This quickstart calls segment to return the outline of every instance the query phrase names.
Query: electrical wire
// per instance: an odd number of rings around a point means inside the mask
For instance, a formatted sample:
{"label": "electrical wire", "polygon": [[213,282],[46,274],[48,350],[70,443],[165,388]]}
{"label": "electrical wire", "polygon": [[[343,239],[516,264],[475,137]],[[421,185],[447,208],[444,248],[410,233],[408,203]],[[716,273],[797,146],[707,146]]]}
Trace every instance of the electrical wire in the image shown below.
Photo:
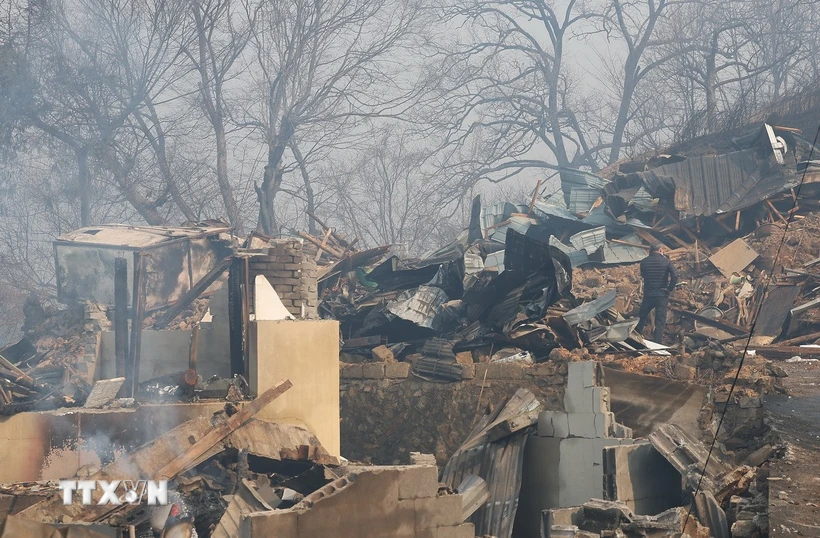
{"label": "electrical wire", "polygon": [[[725,417],[750,345],[751,340],[755,330],[758,318],[763,306],[763,299],[757,305],[736,373],[733,380],[713,439],[710,445],[706,460],[684,522],[684,529],[688,523],[697,497],[700,492],[703,480]],[[762,297],[767,297],[774,269],[777,265],[790,226],[794,219],[795,213],[794,209],[797,205],[800,195],[820,134],[820,124],[817,130],[808,156],[807,163],[795,192],[792,208],[789,212],[785,227],[772,264],[772,269],[766,277],[766,281]]]}

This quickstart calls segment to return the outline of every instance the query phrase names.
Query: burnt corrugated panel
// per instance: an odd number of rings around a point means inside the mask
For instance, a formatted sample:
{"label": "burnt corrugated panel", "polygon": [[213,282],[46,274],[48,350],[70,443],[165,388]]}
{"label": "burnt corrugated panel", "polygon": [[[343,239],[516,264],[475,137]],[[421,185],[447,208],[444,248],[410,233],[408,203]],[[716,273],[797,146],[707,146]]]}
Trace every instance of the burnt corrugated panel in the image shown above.
{"label": "burnt corrugated panel", "polygon": [[579,170],[566,168],[561,168],[559,172],[561,181],[561,188],[564,194],[566,205],[570,212],[575,213],[585,213],[589,211],[597,199],[601,197],[603,188],[608,182],[607,180],[591,173]]}
{"label": "burnt corrugated panel", "polygon": [[490,500],[473,514],[470,520],[475,526],[475,534],[479,536],[488,535],[500,538],[510,538],[518,506],[521,487],[524,449],[529,429],[525,429],[492,443],[488,441],[488,432],[493,426],[511,418],[540,409],[541,405],[532,393],[524,389],[519,389],[512,397],[493,414],[483,417],[472,431],[468,438],[447,463],[442,474],[442,481],[452,488],[456,488],[467,475],[475,475],[485,479],[490,493]]}
{"label": "burnt corrugated panel", "polygon": [[635,174],[640,177],[647,191],[655,196],[668,198],[670,190],[674,191],[674,207],[688,215],[712,215],[748,207],[792,186],[800,179],[796,176],[794,159],[788,155],[785,166],[777,165],[772,158],[760,158],[758,149],[748,149],[722,155],[694,157],[678,162]]}

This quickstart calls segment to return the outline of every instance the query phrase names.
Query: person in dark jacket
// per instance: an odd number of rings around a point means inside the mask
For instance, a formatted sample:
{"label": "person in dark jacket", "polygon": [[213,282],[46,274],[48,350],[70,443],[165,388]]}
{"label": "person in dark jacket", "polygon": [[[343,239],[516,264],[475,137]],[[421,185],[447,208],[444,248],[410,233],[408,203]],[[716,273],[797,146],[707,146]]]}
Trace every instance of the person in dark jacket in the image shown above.
{"label": "person in dark jacket", "polygon": [[653,342],[662,343],[666,321],[667,307],[670,293],[674,290],[678,280],[678,276],[675,268],[663,252],[663,245],[659,243],[653,243],[650,247],[650,254],[640,264],[640,269],[644,284],[643,289],[643,298],[639,313],[639,322],[636,329],[641,334],[645,326],[650,312],[655,311]]}

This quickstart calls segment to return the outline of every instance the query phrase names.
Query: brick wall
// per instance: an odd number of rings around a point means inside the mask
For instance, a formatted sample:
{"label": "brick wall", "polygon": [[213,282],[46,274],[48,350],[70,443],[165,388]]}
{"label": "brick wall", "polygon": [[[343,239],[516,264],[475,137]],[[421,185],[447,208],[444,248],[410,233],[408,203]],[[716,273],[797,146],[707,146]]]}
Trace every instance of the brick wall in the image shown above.
{"label": "brick wall", "polygon": [[462,500],[460,495],[438,495],[438,469],[434,466],[406,466],[401,467],[352,467],[347,469],[348,474],[315,492],[291,509],[255,513],[243,516],[240,528],[240,538],[316,538],[320,537],[353,538],[474,538],[474,524],[462,522]]}
{"label": "brick wall", "polygon": [[251,281],[259,274],[266,276],[289,312],[296,317],[300,317],[304,305],[305,317],[316,317],[318,302],[318,292],[317,281],[318,271],[317,266],[313,260],[303,249],[303,243],[301,239],[295,238],[273,240],[267,254],[251,257],[249,263]]}

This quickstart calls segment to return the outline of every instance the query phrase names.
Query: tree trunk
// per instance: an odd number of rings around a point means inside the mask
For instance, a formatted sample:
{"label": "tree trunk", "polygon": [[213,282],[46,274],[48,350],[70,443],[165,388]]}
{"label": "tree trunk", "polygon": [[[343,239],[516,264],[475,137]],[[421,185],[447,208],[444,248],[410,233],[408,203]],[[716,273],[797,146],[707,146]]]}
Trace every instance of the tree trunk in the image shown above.
{"label": "tree trunk", "polygon": [[[216,169],[217,175],[217,180],[227,213],[228,220],[235,228],[238,234],[243,234],[243,225],[229,180],[228,167],[228,152],[225,129],[222,115],[220,110],[217,115],[213,124],[216,138],[217,165]],[[222,96],[217,96],[217,108],[221,109],[219,102]]]}
{"label": "tree trunk", "polygon": [[75,148],[75,153],[77,161],[78,171],[77,181],[78,183],[78,191],[80,199],[80,216],[81,226],[84,227],[91,225],[90,210],[90,176],[88,166],[88,149],[84,147]]}
{"label": "tree trunk", "polygon": [[549,109],[549,120],[555,146],[557,165],[564,167],[569,166],[570,163],[565,148],[562,129],[559,117],[559,107],[558,102],[561,64],[562,60],[562,49],[559,43],[555,45],[555,60],[552,68],[551,90],[548,97]]}
{"label": "tree trunk", "polygon": [[608,164],[616,163],[620,156],[620,152],[622,148],[624,135],[626,126],[629,120],[629,113],[631,105],[631,101],[638,82],[637,71],[637,62],[631,54],[627,59],[625,69],[625,76],[623,90],[614,129]]}
{"label": "tree trunk", "polygon": [[318,234],[317,224],[312,215],[315,215],[316,210],[314,194],[306,165],[305,159],[298,148],[297,144],[294,141],[291,145],[291,149],[296,159],[304,182],[306,193],[306,201],[308,218],[309,234],[314,235]]}
{"label": "tree trunk", "polygon": [[710,53],[706,56],[706,76],[705,85],[707,134],[711,134],[715,132],[716,126],[716,57],[718,45],[718,35],[714,34],[712,40]]}
{"label": "tree trunk", "polygon": [[[274,201],[282,182],[283,174],[281,167],[281,163],[285,150],[295,132],[295,127],[287,117],[283,117],[281,121],[281,130],[269,140],[268,160],[264,170],[262,183],[260,187],[256,188],[260,209],[257,229],[261,229],[265,234],[273,236],[279,233],[275,215]],[[276,128],[272,124],[270,128]]]}

